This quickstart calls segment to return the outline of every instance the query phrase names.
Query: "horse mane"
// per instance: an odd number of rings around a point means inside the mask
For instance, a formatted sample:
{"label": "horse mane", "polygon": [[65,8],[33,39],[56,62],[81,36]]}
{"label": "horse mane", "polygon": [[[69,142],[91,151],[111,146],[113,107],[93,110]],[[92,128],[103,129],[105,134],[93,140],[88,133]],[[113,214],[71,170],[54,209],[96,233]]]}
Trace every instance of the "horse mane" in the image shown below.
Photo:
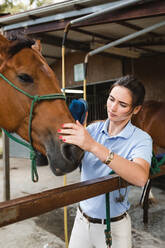
{"label": "horse mane", "polygon": [[15,33],[11,32],[8,36],[7,39],[11,41],[12,41],[8,51],[9,55],[9,56],[13,56],[17,53],[24,48],[30,48],[35,44],[35,40],[24,35],[25,34],[19,33]]}

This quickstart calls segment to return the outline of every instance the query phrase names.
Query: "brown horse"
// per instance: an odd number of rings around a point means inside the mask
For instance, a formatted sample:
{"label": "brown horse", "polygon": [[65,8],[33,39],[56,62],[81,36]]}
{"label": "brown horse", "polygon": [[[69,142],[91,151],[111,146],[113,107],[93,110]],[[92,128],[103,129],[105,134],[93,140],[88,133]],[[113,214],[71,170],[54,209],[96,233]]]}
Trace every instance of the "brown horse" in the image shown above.
{"label": "brown horse", "polygon": [[[40,96],[52,94],[61,94],[61,91],[55,75],[41,54],[41,48],[39,42],[26,38],[18,38],[14,40],[10,40],[1,35],[0,36],[0,105],[0,127],[5,129],[10,132],[15,132],[28,142],[29,140],[28,130],[29,126],[29,116],[32,100],[27,95],[23,94],[7,83],[6,79],[13,83],[16,87],[33,96]],[[48,157],[50,166],[55,175],[63,175],[76,169],[80,162],[84,152],[81,149],[74,145],[65,144],[59,140],[57,130],[61,127],[63,123],[74,121],[66,104],[64,99],[54,99],[48,100],[46,99],[35,103],[33,111],[33,116],[31,124],[31,135],[33,147],[40,152]]]}
{"label": "brown horse", "polygon": [[153,140],[153,144],[155,153],[157,152],[157,147],[165,148],[165,102],[160,102],[152,100],[145,102],[142,107],[138,114],[134,116],[133,121],[132,119],[133,124],[137,126],[150,134]]}
{"label": "brown horse", "polygon": [[[142,107],[138,114],[133,117],[132,122],[132,123],[150,134],[153,140],[153,149],[155,154],[157,154],[158,148],[159,147],[165,149],[165,102],[159,102],[154,100],[150,100],[145,102]],[[146,208],[145,203],[148,202],[148,196],[151,203],[157,203],[157,201],[154,196],[151,190],[150,191],[151,184],[148,184],[144,189],[145,193],[146,194],[142,194],[141,203],[143,203],[143,207],[148,209],[148,204]],[[143,221],[147,222],[147,219]],[[148,194],[149,191],[149,196]],[[145,214],[144,217],[145,219]]]}

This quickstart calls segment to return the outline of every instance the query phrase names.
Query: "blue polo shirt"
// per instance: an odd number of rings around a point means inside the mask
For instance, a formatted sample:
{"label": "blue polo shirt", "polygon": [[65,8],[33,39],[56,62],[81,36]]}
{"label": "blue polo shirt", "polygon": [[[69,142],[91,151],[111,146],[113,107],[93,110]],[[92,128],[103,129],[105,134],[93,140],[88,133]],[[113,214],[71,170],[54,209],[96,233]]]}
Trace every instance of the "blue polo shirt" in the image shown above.
{"label": "blue polo shirt", "polygon": [[[115,136],[111,137],[108,133],[109,119],[104,122],[104,121],[94,123],[88,126],[87,129],[90,134],[98,143],[102,144],[109,149],[115,153],[126,159],[131,160],[135,158],[141,158],[145,160],[151,164],[152,152],[152,139],[147,133],[136,127],[129,122],[121,132]],[[89,152],[85,152],[84,159],[83,157],[82,164],[81,181],[89,180],[109,175],[112,170],[105,164],[100,161],[96,156]],[[80,202],[80,205],[83,211],[89,216],[95,218],[106,219],[105,193],[96,197],[91,198]],[[129,209],[130,205],[128,201],[128,189],[124,188],[120,189],[120,193],[125,196],[123,202],[116,202],[116,198],[119,197],[119,190],[116,190],[110,193],[110,216],[115,217],[120,215]]]}

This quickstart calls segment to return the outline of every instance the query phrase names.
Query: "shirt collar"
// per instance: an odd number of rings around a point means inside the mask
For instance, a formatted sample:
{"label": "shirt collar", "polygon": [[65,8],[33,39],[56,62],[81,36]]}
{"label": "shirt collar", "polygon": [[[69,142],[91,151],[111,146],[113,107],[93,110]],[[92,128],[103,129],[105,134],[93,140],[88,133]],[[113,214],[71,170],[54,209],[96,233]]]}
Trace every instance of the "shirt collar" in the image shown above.
{"label": "shirt collar", "polygon": [[[132,124],[131,121],[129,121],[126,126],[122,129],[120,133],[116,135],[111,137],[112,138],[121,137],[126,139],[130,137],[133,133],[135,128]],[[107,119],[104,124],[101,130],[101,132],[102,132],[108,135],[109,137],[108,129],[110,120],[108,119]]]}

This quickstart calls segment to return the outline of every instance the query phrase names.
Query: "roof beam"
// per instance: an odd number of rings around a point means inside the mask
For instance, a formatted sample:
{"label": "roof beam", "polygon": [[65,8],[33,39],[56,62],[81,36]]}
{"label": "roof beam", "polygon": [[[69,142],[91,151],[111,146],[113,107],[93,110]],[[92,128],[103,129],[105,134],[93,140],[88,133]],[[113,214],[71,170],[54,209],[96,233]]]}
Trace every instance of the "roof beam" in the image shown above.
{"label": "roof beam", "polygon": [[84,34],[98,38],[106,40],[110,42],[110,41],[114,41],[114,39],[108,36],[103,35],[98,33],[93,32],[81,29],[82,28],[72,28],[70,29],[76,32]]}
{"label": "roof beam", "polygon": [[57,60],[61,59],[61,57],[55,56],[44,54],[42,54],[42,56],[49,59],[53,59]]}
{"label": "roof beam", "polygon": [[162,36],[161,38],[154,39],[150,39],[138,41],[131,42],[127,42],[120,45],[118,46],[121,47],[133,47],[137,46],[135,47],[151,46],[164,46],[165,44],[165,38],[164,40]]}
{"label": "roof beam", "polygon": [[83,24],[84,26],[87,25],[104,24],[102,23],[117,22],[123,20],[132,20],[142,18],[158,16],[165,15],[165,1],[159,0],[154,2],[139,5],[133,6],[116,11],[112,12],[110,15],[108,13],[101,15],[98,17],[91,19],[93,20],[84,21],[81,25]]}
{"label": "roof beam", "polygon": [[[139,31],[143,28],[139,26],[131,23],[129,23],[125,21],[121,21],[117,22],[118,24],[131,29],[135,31]],[[153,37],[160,37],[160,35],[157,35],[159,34],[152,32],[150,32],[147,34]]]}
{"label": "roof beam", "polygon": [[[53,45],[58,46],[56,47],[61,47],[62,45],[62,37],[52,35],[40,34],[41,35],[37,35],[33,36],[35,35],[32,36],[40,39],[41,39],[41,42],[46,44]],[[77,50],[89,51],[90,49],[90,44],[86,42],[80,42],[68,39],[67,39],[66,43],[66,47],[70,49]]]}
{"label": "roof beam", "polygon": [[153,54],[153,55],[157,54],[161,54],[161,52],[152,50],[153,49],[147,48],[145,47],[144,49],[144,47],[132,46],[136,49],[138,49],[147,53]]}
{"label": "roof beam", "polygon": [[[102,15],[96,17],[86,21],[84,21],[78,24],[72,26],[74,27],[78,27],[89,26],[93,25],[106,23],[115,22],[123,20],[131,20],[141,18],[157,16],[165,15],[165,1],[164,1],[159,0],[154,2],[133,6],[130,9],[128,6],[128,8],[112,12],[110,16],[109,13]],[[61,30],[65,28],[68,22],[72,20],[74,18],[69,18],[62,20],[58,21],[54,21],[46,23],[42,23],[41,25],[27,26],[25,30],[26,33],[28,34],[48,32],[57,30]],[[16,29],[19,30],[24,30],[24,28],[19,28],[21,29]]]}
{"label": "roof beam", "polygon": [[[43,43],[55,46],[61,48],[62,40],[62,38],[57,36],[51,35],[39,34],[41,35],[31,35],[37,39],[40,39],[42,43]],[[85,52],[89,52],[91,50],[90,43],[80,42],[79,42],[72,40],[68,39],[66,43],[66,48],[73,49],[73,50],[77,50]],[[110,55],[110,54],[106,52],[101,52],[103,53],[99,53],[103,56],[112,57],[117,58],[122,56],[115,54]],[[58,57],[57,59],[59,59]]]}
{"label": "roof beam", "polygon": [[[136,59],[140,57],[142,55],[139,52],[123,48],[113,47],[110,48],[105,50],[105,52],[116,55],[124,57],[135,58],[136,58]],[[102,45],[95,43],[92,48],[92,49],[96,49],[97,48],[102,47]]]}
{"label": "roof beam", "polygon": [[[78,32],[84,34],[93,36],[94,38],[98,38],[109,41],[110,42],[114,41],[116,39],[103,35],[93,32],[84,30],[80,28],[72,28],[73,31]],[[128,27],[136,31],[142,30],[140,29],[142,28],[138,26],[124,21],[120,21],[119,23],[118,21],[118,24]],[[154,53],[154,54],[158,52],[153,51],[155,50],[140,47],[132,46],[130,46],[138,49],[139,49],[146,52]],[[147,34],[151,34],[151,36],[158,37],[158,34],[154,33],[155,32],[151,32]]]}

